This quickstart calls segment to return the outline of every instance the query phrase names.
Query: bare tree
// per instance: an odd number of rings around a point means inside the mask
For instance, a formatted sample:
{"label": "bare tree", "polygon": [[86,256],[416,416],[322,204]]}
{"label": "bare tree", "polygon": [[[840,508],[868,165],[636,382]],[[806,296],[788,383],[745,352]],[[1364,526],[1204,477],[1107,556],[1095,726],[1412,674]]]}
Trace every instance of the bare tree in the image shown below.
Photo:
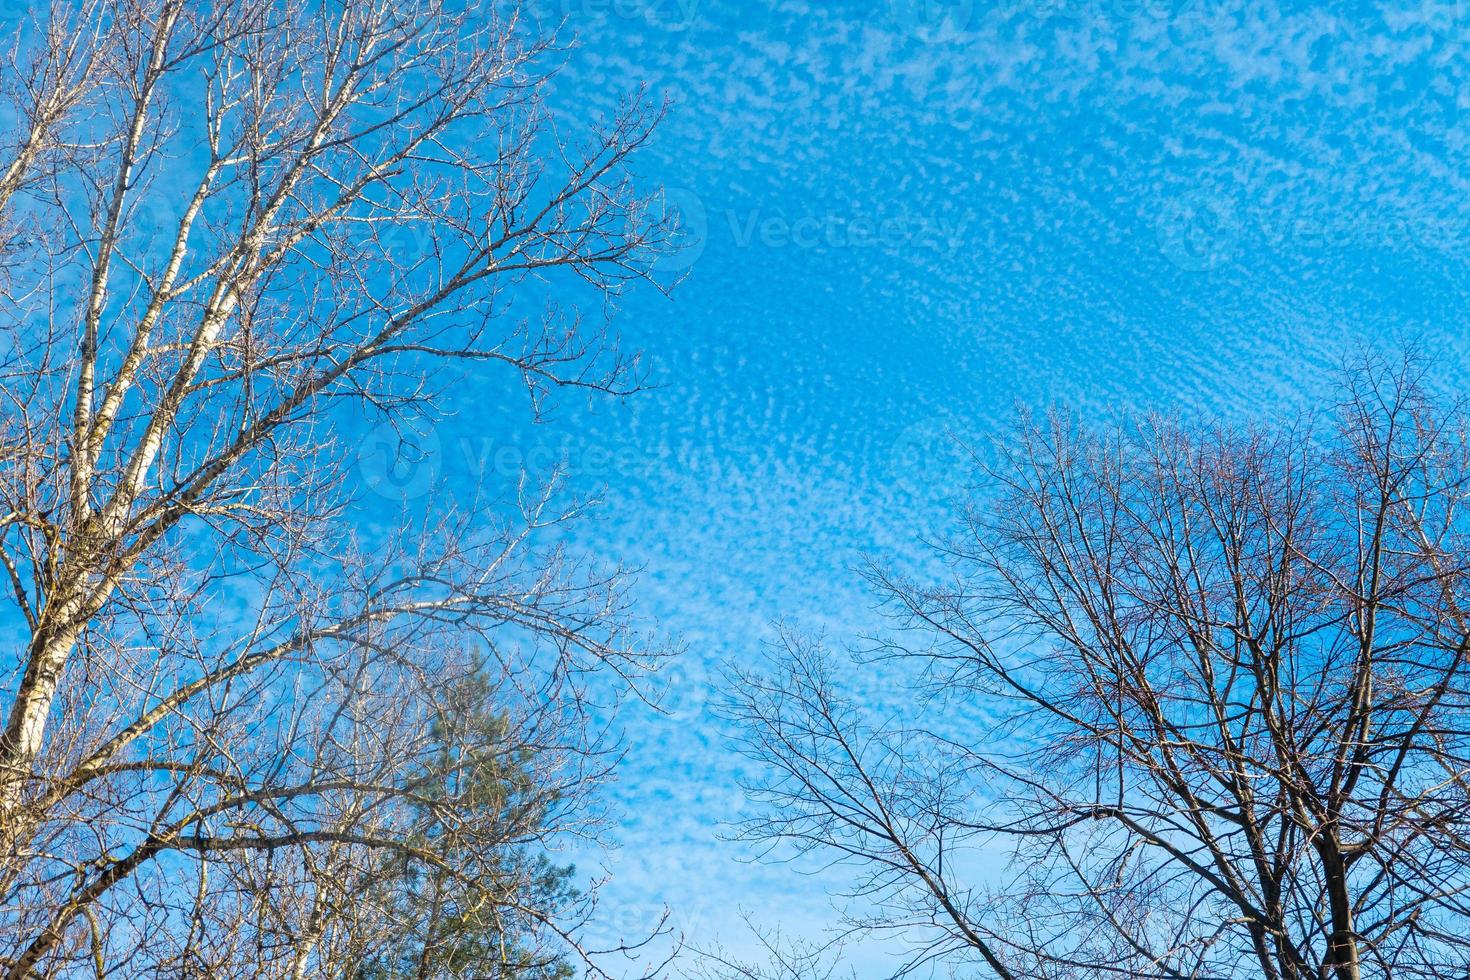
{"label": "bare tree", "polygon": [[842,945],[840,941],[818,941],[783,934],[779,927],[769,928],[760,926],[751,913],[742,912],[741,917],[753,942],[755,959],[748,954],[738,954],[718,945],[708,948],[685,949],[686,954],[693,954],[684,975],[692,980],[842,980],[856,976],[851,970],[842,968]]}
{"label": "bare tree", "polygon": [[[599,308],[647,270],[667,231],[629,181],[628,163],[659,114],[639,96],[596,129],[570,139],[544,108],[551,47],[507,5],[417,0],[75,0],[20,26],[4,81],[8,112],[0,152],[0,553],[14,652],[0,738],[0,975],[353,976],[393,905],[368,901],[373,870],[407,862],[463,886],[522,931],[574,952],[587,895],[564,917],[505,886],[506,848],[540,846],[590,828],[598,813],[589,794],[617,757],[597,718],[652,658],[628,631],[620,577],[564,554],[547,534],[579,509],[529,485],[402,512],[401,527],[354,532],[360,488],[352,477],[349,417],[398,426],[432,414],[437,392],[475,364],[499,365],[537,397],[553,387],[626,394],[640,386],[639,368],[600,330],[548,301],[551,289]],[[477,668],[491,675],[496,726],[466,729],[446,747],[441,721],[444,680]],[[510,808],[471,806],[468,774],[513,756],[537,775]]]}
{"label": "bare tree", "polygon": [[967,511],[961,533],[940,551],[955,573],[947,584],[930,587],[876,568],[870,574],[902,626],[876,653],[919,668],[914,680],[927,695],[896,720],[872,714],[842,690],[839,660],[816,641],[788,637],[780,671],[746,674],[734,708],[767,775],[753,788],[766,805],[745,832],[856,864],[864,904],[853,925],[903,935],[909,965],[974,962],[994,977],[1338,978],[1463,976],[1470,963],[1470,681],[1470,540],[1466,514],[1470,456],[1464,407],[1432,398],[1417,360],[1395,368],[1374,362],[1346,376],[1337,404],[1290,423],[1242,428],[1155,418],[1092,430],[1062,416],[1023,425]]}

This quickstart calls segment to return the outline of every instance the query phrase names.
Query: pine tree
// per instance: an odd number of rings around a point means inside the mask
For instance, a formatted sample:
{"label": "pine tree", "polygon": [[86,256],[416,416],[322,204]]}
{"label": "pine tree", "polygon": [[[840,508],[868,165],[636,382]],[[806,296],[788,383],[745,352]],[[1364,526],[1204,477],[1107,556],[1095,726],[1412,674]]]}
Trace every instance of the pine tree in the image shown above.
{"label": "pine tree", "polygon": [[[440,752],[431,770],[423,772],[415,833],[417,849],[438,856],[440,867],[398,860],[385,867],[374,896],[389,927],[375,930],[374,947],[358,968],[355,980],[566,980],[574,974],[570,962],[543,927],[544,921],[575,903],[579,895],[572,884],[573,866],[553,863],[541,849],[540,834],[559,796],[537,770],[537,753],[509,735],[510,723],[494,702],[494,690],[484,669],[450,685],[432,730]],[[484,869],[484,831],[492,826],[505,842],[488,873]],[[476,835],[477,874],[471,878],[458,872],[471,843],[461,836],[471,826]]]}

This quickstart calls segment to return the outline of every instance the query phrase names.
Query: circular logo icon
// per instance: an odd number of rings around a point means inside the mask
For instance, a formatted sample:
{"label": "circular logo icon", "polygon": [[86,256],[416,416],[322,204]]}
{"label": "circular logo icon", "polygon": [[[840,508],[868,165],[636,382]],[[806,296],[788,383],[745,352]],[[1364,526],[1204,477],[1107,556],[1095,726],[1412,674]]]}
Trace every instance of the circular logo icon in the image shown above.
{"label": "circular logo icon", "polygon": [[688,188],[666,188],[653,215],[655,225],[663,229],[665,234],[665,245],[656,262],[656,270],[664,272],[682,272],[690,269],[703,253],[708,243],[709,227],[708,213],[701,196]]}
{"label": "circular logo icon", "polygon": [[127,223],[128,230],[138,235],[154,249],[160,250],[165,260],[176,242],[182,220],[182,212],[176,212],[161,185],[156,185],[143,193]]}
{"label": "circular logo icon", "polygon": [[1234,256],[1240,237],[1240,223],[1233,211],[1222,199],[1205,195],[1191,195],[1166,202],[1159,212],[1157,224],[1157,239],[1160,250],[1171,263],[1186,271],[1201,272],[1217,268]]}
{"label": "circular logo icon", "polygon": [[385,498],[400,501],[420,498],[432,490],[441,468],[441,446],[437,434],[430,428],[415,429],[401,423],[381,425],[369,431],[360,443],[357,454],[357,465],[364,482],[371,491]]}
{"label": "circular logo icon", "polygon": [[937,416],[922,419],[906,427],[891,444],[887,467],[894,484],[910,494],[944,496],[959,491],[973,472],[975,463],[970,450],[964,443],[955,419]]}
{"label": "circular logo icon", "polygon": [[681,721],[691,721],[703,715],[707,709],[714,688],[713,681],[705,664],[696,661],[687,651],[671,665],[659,671],[659,677],[665,684],[656,702],[660,711],[668,718]]}

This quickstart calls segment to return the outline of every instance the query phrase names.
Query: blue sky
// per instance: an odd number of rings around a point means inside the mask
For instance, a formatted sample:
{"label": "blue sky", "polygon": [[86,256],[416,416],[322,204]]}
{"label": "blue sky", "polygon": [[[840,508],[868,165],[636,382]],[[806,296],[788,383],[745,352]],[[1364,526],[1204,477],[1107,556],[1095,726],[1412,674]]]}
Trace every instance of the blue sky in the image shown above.
{"label": "blue sky", "polygon": [[[660,389],[621,404],[558,402],[548,426],[521,426],[520,407],[465,386],[456,415],[435,430],[446,472],[476,475],[461,447],[510,447],[508,458],[567,459],[581,488],[608,487],[597,519],[577,530],[580,545],[645,569],[635,597],[689,652],[669,673],[669,714],[629,716],[630,757],[617,790],[623,818],[605,928],[633,933],[666,903],[690,939],[744,944],[737,908],[803,933],[834,923],[830,895],[842,876],[804,877],[757,863],[717,834],[740,811],[739,764],[709,710],[719,663],[757,658],[776,618],[843,638],[880,625],[851,567],[864,554],[889,562],[923,562],[922,536],[943,532],[968,472],[948,433],[979,441],[1000,430],[1015,405],[1068,404],[1087,414],[1151,407],[1269,417],[1297,410],[1354,347],[1420,338],[1453,374],[1465,362],[1470,286],[1470,4],[1346,3],[1314,8],[1217,0],[831,0],[535,0],[533,8],[575,40],[553,94],[566,117],[590,120],[638,83],[676,104],[640,165],[684,216],[693,244],[665,273],[688,272],[669,299],[649,290],[627,297],[614,323],[631,345],[644,349]],[[882,973],[878,954],[864,950],[863,973]]]}

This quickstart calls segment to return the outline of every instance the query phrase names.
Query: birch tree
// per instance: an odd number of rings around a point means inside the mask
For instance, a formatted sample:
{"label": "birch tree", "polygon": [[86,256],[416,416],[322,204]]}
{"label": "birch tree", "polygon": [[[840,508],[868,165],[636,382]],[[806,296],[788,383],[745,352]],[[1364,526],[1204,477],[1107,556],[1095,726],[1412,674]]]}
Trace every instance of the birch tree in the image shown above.
{"label": "birch tree", "polygon": [[[9,50],[0,170],[0,558],[11,640],[0,737],[0,976],[351,976],[376,935],[366,875],[393,860],[469,885],[502,866],[506,851],[592,828],[591,792],[616,756],[598,720],[651,658],[629,632],[620,576],[560,551],[549,534],[579,509],[531,482],[420,502],[367,527],[350,434],[364,425],[407,425],[432,414],[443,387],[462,376],[526,386],[529,410],[555,388],[624,395],[642,383],[636,359],[623,355],[597,319],[623,286],[649,277],[648,262],[667,238],[627,169],[659,113],[636,93],[617,114],[579,132],[549,114],[545,86],[559,53],[509,5],[407,0],[81,0],[27,13]],[[533,760],[528,823],[462,804],[463,775],[509,757]],[[446,680],[488,670],[500,725],[467,730],[450,750],[434,732]],[[597,969],[578,937],[591,897],[564,917],[505,888],[494,911]],[[454,833],[453,863],[422,841]]]}

